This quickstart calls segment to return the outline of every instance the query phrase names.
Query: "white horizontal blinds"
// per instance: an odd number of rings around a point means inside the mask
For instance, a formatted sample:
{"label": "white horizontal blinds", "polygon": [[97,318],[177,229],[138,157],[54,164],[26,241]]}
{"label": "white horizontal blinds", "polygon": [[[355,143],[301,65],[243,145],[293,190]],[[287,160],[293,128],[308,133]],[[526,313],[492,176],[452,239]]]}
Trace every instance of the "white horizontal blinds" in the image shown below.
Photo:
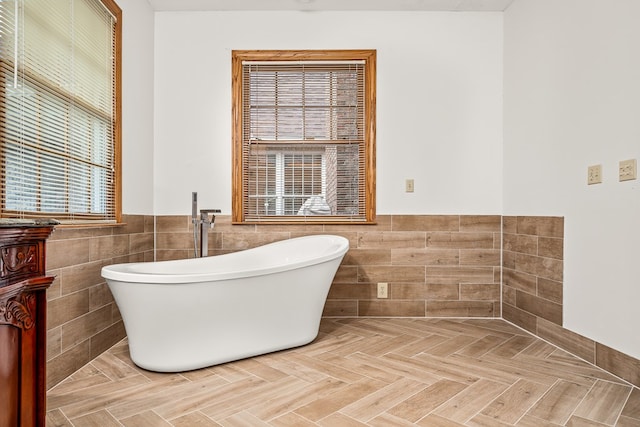
{"label": "white horizontal blinds", "polygon": [[7,0],[0,2],[2,33],[1,65],[2,111],[0,122],[2,133],[2,217],[51,217],[63,220],[115,220],[114,140],[115,100],[115,32],[115,20],[98,0]]}
{"label": "white horizontal blinds", "polygon": [[322,216],[322,221],[365,220],[364,169],[364,61],[319,62],[315,61],[291,62],[247,62],[243,64],[243,129],[244,195],[245,219],[250,220],[276,220],[280,217],[293,216]]}

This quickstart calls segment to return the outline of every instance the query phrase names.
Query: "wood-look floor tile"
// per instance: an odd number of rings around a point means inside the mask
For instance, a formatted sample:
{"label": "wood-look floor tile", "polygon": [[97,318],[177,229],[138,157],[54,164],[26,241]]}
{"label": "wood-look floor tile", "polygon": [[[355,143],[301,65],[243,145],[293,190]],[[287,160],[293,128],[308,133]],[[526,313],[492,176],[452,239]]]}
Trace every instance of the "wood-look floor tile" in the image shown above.
{"label": "wood-look floor tile", "polygon": [[564,380],[560,380],[554,384],[544,396],[539,400],[536,403],[528,413],[529,415],[561,425],[565,424],[589,390],[589,387]]}
{"label": "wood-look floor tile", "polygon": [[427,354],[423,354],[413,358],[409,358],[399,355],[393,354],[385,355],[383,359],[392,361],[397,365],[406,367],[417,372],[425,371],[431,374],[435,374],[439,377],[462,383],[469,385],[474,383],[478,380],[478,376],[472,374],[467,371],[457,369],[457,368],[443,362],[443,357],[435,357]]}
{"label": "wood-look floor tile", "polygon": [[221,425],[207,417],[203,414],[199,412],[193,412],[178,417],[170,421],[174,427],[221,427]]}
{"label": "wood-look floor tile", "polygon": [[344,358],[327,353],[320,356],[317,356],[324,361],[335,365],[339,365],[346,369],[360,373],[362,376],[379,380],[386,383],[391,383],[403,379],[404,377],[401,373],[391,372],[383,366],[377,363],[377,359],[372,358],[367,361],[354,357]]}
{"label": "wood-look floor tile", "polygon": [[100,371],[96,370],[94,375],[88,376],[83,376],[76,378],[72,376],[67,378],[57,385],[55,387],[55,393],[59,396],[72,393],[76,391],[81,391],[94,386],[102,384],[107,384],[112,382],[112,379]]}
{"label": "wood-look floor tile", "polygon": [[459,426],[510,427],[604,426],[640,427],[640,392],[622,380],[555,347],[500,319],[358,318],[324,318],[318,337],[309,345],[183,373],[160,373],[147,371],[134,365],[129,357],[127,340],[122,341],[80,369],[47,393],[47,427],[140,426],[218,427],[223,426],[338,427],[359,426],[402,427],[406,426],[451,427]]}
{"label": "wood-look floor tile", "polygon": [[480,379],[439,407],[434,413],[451,420],[460,423],[464,423],[474,416],[506,390],[508,386],[504,384],[491,381],[484,379]]}
{"label": "wood-look floor tile", "polygon": [[417,421],[417,425],[427,427],[460,427],[465,425],[449,419],[433,414],[429,414],[418,422]]}
{"label": "wood-look floor tile", "polygon": [[372,343],[359,349],[358,351],[374,356],[382,356],[399,347],[406,346],[419,340],[419,337],[408,335],[400,335],[395,337],[391,337],[382,335],[371,340]]}
{"label": "wood-look floor tile", "polygon": [[[270,383],[253,376],[246,378],[215,389],[197,396],[187,395],[156,408],[155,409],[159,414],[168,419],[174,418],[179,414],[189,410],[199,409],[205,415],[215,420],[220,420],[234,413],[238,405],[238,401],[243,401],[248,405],[249,399],[245,400],[242,398],[252,391],[258,393],[268,387],[273,387],[274,390],[278,389],[278,385]],[[230,399],[234,397],[237,399]]]}
{"label": "wood-look floor tile", "polygon": [[568,353],[557,348],[553,353],[544,359],[545,363],[556,363],[560,366],[564,366],[571,367],[570,371],[585,377],[604,380],[610,382],[627,385],[628,383],[594,365],[588,364]]}
{"label": "wood-look floor tile", "polygon": [[446,341],[448,338],[440,335],[434,334],[419,339],[394,350],[394,354],[400,354],[409,357],[414,356]]}
{"label": "wood-look floor tile", "polygon": [[510,427],[514,425],[512,424],[501,421],[489,416],[482,414],[479,414],[464,424],[467,426],[476,427]]}
{"label": "wood-look floor tile", "polygon": [[587,419],[574,415],[569,420],[565,425],[567,427],[607,427],[608,425],[606,424]]}
{"label": "wood-look floor tile", "polygon": [[126,418],[119,420],[123,425],[127,427],[170,427],[173,425],[168,422],[160,417],[152,411],[145,411],[145,412]]}
{"label": "wood-look floor tile", "polygon": [[281,373],[288,376],[295,377],[303,381],[311,383],[325,380],[328,376],[325,372],[315,369],[305,364],[300,363],[293,360],[294,356],[294,352],[290,352],[286,358],[280,358],[271,362],[273,366],[277,368]]}
{"label": "wood-look floor tile", "polygon": [[349,382],[355,382],[364,378],[363,374],[354,369],[350,369],[345,366],[341,366],[342,359],[337,363],[333,363],[317,358],[308,357],[308,355],[292,353],[288,356],[287,360],[291,362],[308,368],[309,369],[317,371],[326,377],[329,376],[342,381]]}
{"label": "wood-look floor tile", "polygon": [[212,376],[217,375],[215,371],[209,368],[204,368],[206,369],[201,369],[183,372],[180,373],[180,375],[189,381],[194,382],[200,381],[200,380],[212,377]]}
{"label": "wood-look floor tile", "polygon": [[560,427],[561,425],[526,414],[516,423],[516,427]]}
{"label": "wood-look floor tile", "polygon": [[350,416],[355,419],[363,421],[367,421],[373,418],[417,393],[425,388],[424,383],[409,379],[402,379],[386,386],[351,404],[342,409],[341,412]]}
{"label": "wood-look floor tile", "polygon": [[304,350],[300,349],[299,351],[310,357],[329,352],[341,356],[347,356],[359,350],[359,349],[366,341],[365,337],[352,333],[348,333],[338,337],[332,336],[324,336],[319,340],[315,340],[320,345],[309,347],[305,347]]}
{"label": "wood-look floor tile", "polygon": [[277,381],[288,376],[288,374],[267,363],[262,363],[263,359],[248,358],[237,362],[236,366],[266,381]]}
{"label": "wood-look floor tile", "polygon": [[180,376],[168,375],[162,380],[156,381],[144,387],[137,389],[137,393],[127,398],[124,402],[111,405],[109,411],[118,418],[126,418],[142,412],[148,408],[163,408],[170,405],[175,411],[162,414],[168,418],[198,408],[202,402],[207,402],[214,390],[219,389],[228,384],[226,380],[217,376],[208,377],[205,381],[191,382]]}
{"label": "wood-look floor tile", "polygon": [[371,420],[368,424],[375,427],[415,427],[415,423],[408,421],[402,418],[396,417],[387,413],[385,413]]}
{"label": "wood-look floor tile", "polygon": [[319,420],[317,424],[321,426],[332,427],[338,427],[336,426],[345,427],[365,427],[368,425],[347,416],[341,413],[334,413],[323,419]]}
{"label": "wood-look floor tile", "polygon": [[269,426],[269,424],[263,421],[248,413],[244,412],[238,412],[226,418],[219,423],[225,427],[256,427]]}
{"label": "wood-look floor tile", "polygon": [[558,377],[570,380],[577,376],[567,373],[566,375],[570,378],[565,377],[563,373],[548,367],[543,363],[539,363],[530,359],[526,360],[520,359],[497,357],[487,354],[482,358],[485,363],[490,364],[504,371],[516,376],[525,376],[529,379],[540,384],[544,384],[550,387],[557,381]]}
{"label": "wood-look floor tile", "polygon": [[432,384],[441,379],[438,375],[429,371],[391,359],[386,355],[382,358],[378,358],[363,354],[355,354],[349,357],[349,360],[378,367],[392,374],[399,376],[417,380],[425,383],[426,384]]}
{"label": "wood-look floor tile", "polygon": [[74,425],[86,427],[121,427],[122,423],[117,420],[105,410],[100,410],[82,416],[71,419],[71,420]]}
{"label": "wood-look floor tile", "polygon": [[[271,383],[262,381],[250,387],[237,387],[236,389],[233,384],[220,390],[220,394],[211,399],[209,403],[201,409],[204,414],[218,422],[238,412],[243,411],[247,408],[281,394],[284,391],[290,390],[292,385],[299,385],[301,380],[291,377]],[[232,386],[235,390],[229,390]]]}
{"label": "wood-look floor tile", "polygon": [[317,421],[328,416],[334,412],[336,412],[348,405],[368,395],[382,387],[383,383],[377,380],[362,380],[346,386],[332,394],[321,398],[314,401],[295,410],[294,412],[312,421]]}
{"label": "wood-look floor tile", "polygon": [[94,367],[110,378],[115,379],[124,378],[140,374],[138,370],[122,360],[107,352],[103,357],[94,359],[91,363]]}
{"label": "wood-look floor tile", "polygon": [[137,390],[145,385],[149,384],[147,379],[140,376],[136,376],[118,381],[91,387],[90,388],[59,396],[53,395],[47,399],[47,409],[64,408],[65,414],[70,418],[76,418],[86,414],[100,410],[108,406],[115,401],[121,401],[137,394]]}
{"label": "wood-look floor tile", "polygon": [[628,397],[631,391],[628,387],[622,385],[599,380],[593,386],[576,410],[575,415],[586,419],[611,425],[614,424],[621,413]]}
{"label": "wood-look floor tile", "polygon": [[498,323],[481,319],[475,319],[472,321],[464,321],[450,322],[439,319],[431,322],[427,319],[426,326],[433,322],[433,327],[443,331],[450,331],[458,335],[462,334],[475,336],[479,338],[483,337],[489,334],[498,336],[503,338],[508,339],[516,335],[530,336],[525,334],[521,330],[504,322]]}
{"label": "wood-look floor tile", "polygon": [[492,356],[493,355],[499,356],[505,358],[511,358],[515,356],[524,350],[535,341],[534,337],[517,335],[499,345],[489,352]]}
{"label": "wood-look floor tile", "polygon": [[634,388],[631,393],[627,401],[622,413],[623,416],[640,420],[640,389]]}
{"label": "wood-look floor tile", "polygon": [[73,427],[73,425],[64,414],[60,409],[54,409],[52,410],[48,410],[46,414],[46,427]]}
{"label": "wood-look floor tile", "polygon": [[473,357],[479,357],[488,352],[494,349],[495,347],[504,343],[506,339],[493,335],[485,335],[469,345],[457,351],[457,353],[468,356]]}
{"label": "wood-look floor tile", "polygon": [[499,396],[480,413],[501,422],[509,424],[515,424],[534,403],[547,391],[548,387],[542,384],[527,380],[521,379]]}
{"label": "wood-look floor tile", "polygon": [[408,420],[408,421],[415,422],[424,417],[440,405],[463,390],[466,386],[463,384],[453,381],[444,379],[435,383],[410,397],[387,411],[391,415]]}
{"label": "wood-look floor tile", "polygon": [[312,427],[317,426],[317,424],[308,420],[301,416],[297,414],[290,412],[272,420],[271,419],[270,425],[278,427]]}
{"label": "wood-look floor tile", "polygon": [[332,378],[328,377],[320,381],[312,383],[308,383],[301,381],[291,384],[288,389],[281,390],[279,394],[245,409],[260,419],[269,420],[284,415],[325,396],[330,395],[344,387],[346,383]]}
{"label": "wood-look floor tile", "polygon": [[453,354],[450,356],[442,359],[448,364],[463,370],[478,377],[497,382],[509,385],[513,384],[516,380],[525,377],[536,380],[549,381],[551,386],[553,381],[546,376],[540,376],[535,373],[528,373],[524,376],[521,369],[513,368],[503,363],[504,361],[492,359],[487,359],[482,357],[476,358],[468,357],[457,354]]}
{"label": "wood-look floor tile", "polygon": [[640,427],[640,420],[633,418],[627,417],[623,415],[617,420],[616,427]]}
{"label": "wood-look floor tile", "polygon": [[527,347],[518,354],[514,356],[515,358],[528,357],[546,358],[547,357],[554,353],[557,348],[550,344],[544,341],[540,340],[535,340],[532,344]]}
{"label": "wood-look floor tile", "polygon": [[436,346],[425,351],[425,353],[436,356],[447,356],[460,350],[476,341],[477,339],[476,337],[468,335],[458,335]]}

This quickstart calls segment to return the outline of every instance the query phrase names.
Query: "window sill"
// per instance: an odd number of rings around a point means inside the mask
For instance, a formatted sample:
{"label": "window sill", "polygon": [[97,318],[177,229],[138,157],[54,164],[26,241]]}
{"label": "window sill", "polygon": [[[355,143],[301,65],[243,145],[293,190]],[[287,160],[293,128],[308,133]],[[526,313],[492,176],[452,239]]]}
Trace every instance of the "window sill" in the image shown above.
{"label": "window sill", "polygon": [[234,221],[230,224],[235,225],[293,225],[291,226],[299,225],[297,226],[304,225],[308,226],[311,225],[357,225],[377,225],[377,221],[351,221],[347,220],[341,221],[308,221],[300,220],[302,221],[280,220],[281,221],[263,220],[256,221],[250,220],[252,221]]}
{"label": "window sill", "polygon": [[59,228],[69,229],[76,228],[95,228],[118,227],[122,227],[128,224],[125,222],[116,223],[114,222],[79,222],[75,223],[71,222],[61,222],[54,227]]}

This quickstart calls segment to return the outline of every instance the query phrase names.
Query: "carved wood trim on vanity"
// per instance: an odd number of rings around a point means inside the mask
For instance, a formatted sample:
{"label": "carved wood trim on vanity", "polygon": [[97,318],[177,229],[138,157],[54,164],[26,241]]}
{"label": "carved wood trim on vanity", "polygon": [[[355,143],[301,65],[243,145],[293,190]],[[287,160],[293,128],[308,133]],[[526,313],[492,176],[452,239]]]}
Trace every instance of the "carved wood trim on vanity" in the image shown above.
{"label": "carved wood trim on vanity", "polygon": [[45,425],[46,367],[46,290],[55,279],[45,275],[45,241],[53,230],[53,225],[23,224],[12,226],[1,224],[0,229],[0,370],[3,374],[0,378],[0,426],[14,426],[28,427]]}
{"label": "carved wood trim on vanity", "polygon": [[4,301],[0,302],[0,323],[12,325],[22,329],[30,329],[33,327],[34,323],[33,313],[35,308],[35,297],[32,293],[26,294],[22,293],[17,296]]}
{"label": "carved wood trim on vanity", "polygon": [[38,269],[37,261],[38,257],[38,245],[14,245],[0,248],[0,277],[4,278],[5,277],[17,274],[30,274],[37,273]]}

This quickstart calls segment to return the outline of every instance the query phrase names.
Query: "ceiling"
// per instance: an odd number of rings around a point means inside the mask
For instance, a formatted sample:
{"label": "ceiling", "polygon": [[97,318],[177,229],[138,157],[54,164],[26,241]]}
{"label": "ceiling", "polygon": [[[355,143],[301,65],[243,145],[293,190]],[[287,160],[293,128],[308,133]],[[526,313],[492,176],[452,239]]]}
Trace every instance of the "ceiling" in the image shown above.
{"label": "ceiling", "polygon": [[229,11],[268,10],[275,11],[279,10],[298,11],[366,11],[499,11],[503,11],[515,0],[148,0],[155,11]]}

